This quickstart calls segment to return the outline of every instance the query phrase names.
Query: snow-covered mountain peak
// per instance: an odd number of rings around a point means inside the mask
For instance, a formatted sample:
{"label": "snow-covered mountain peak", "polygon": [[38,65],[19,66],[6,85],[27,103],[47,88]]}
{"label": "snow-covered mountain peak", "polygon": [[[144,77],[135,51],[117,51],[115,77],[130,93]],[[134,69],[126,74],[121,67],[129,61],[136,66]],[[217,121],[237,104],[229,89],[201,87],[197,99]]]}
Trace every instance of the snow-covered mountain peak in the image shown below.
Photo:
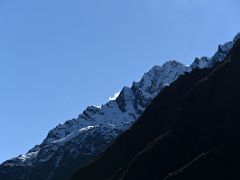
{"label": "snow-covered mountain peak", "polygon": [[217,51],[211,58],[207,57],[195,58],[194,62],[192,63],[191,68],[193,69],[197,68],[200,69],[208,67],[212,67],[216,62],[220,62],[224,60],[226,56],[232,48],[234,44],[240,37],[240,33],[238,33],[234,38],[233,40],[219,45]]}
{"label": "snow-covered mountain peak", "polygon": [[226,56],[232,48],[234,44],[240,37],[240,33],[238,33],[233,39],[232,41],[224,43],[225,44],[221,44],[218,46],[218,50],[217,51],[211,59],[212,59],[212,62],[210,66],[216,62],[219,61],[223,61],[226,57]]}
{"label": "snow-covered mountain peak", "polygon": [[196,68],[201,69],[207,67],[211,61],[211,58],[207,57],[203,56],[205,57],[197,58],[196,57],[193,63],[192,62],[191,68],[194,69]]}
{"label": "snow-covered mountain peak", "polygon": [[136,83],[132,86],[135,86],[135,89],[139,89],[138,90],[144,98],[145,99],[151,99],[155,97],[165,86],[170,84],[180,76],[186,72],[190,72],[191,70],[188,66],[174,60],[170,61],[168,61],[161,66],[154,66],[151,70],[144,74],[143,78],[141,79],[139,83]]}
{"label": "snow-covered mountain peak", "polygon": [[[132,87],[124,87],[117,98],[108,102],[100,107],[94,106],[90,106],[85,109],[82,114],[75,118],[57,126],[49,132],[43,143],[29,151],[26,155],[19,156],[19,157],[12,160],[15,162],[21,162],[22,167],[30,162],[28,161],[44,161],[46,158],[47,151],[50,159],[55,153],[53,152],[58,152],[60,147],[64,146],[70,142],[73,142],[76,138],[82,136],[83,139],[87,132],[97,132],[104,135],[103,139],[112,139],[130,127],[133,123],[141,114],[153,99],[162,89],[170,84],[183,74],[190,71],[189,67],[176,61],[169,61],[160,66],[155,66],[143,76],[139,82],[135,82]],[[111,130],[115,132],[111,134],[106,133]]]}
{"label": "snow-covered mountain peak", "polygon": [[166,61],[162,66],[162,68],[172,68],[176,66],[184,66],[186,65],[176,60],[168,60],[170,61]]}
{"label": "snow-covered mountain peak", "polygon": [[78,167],[84,165],[98,156],[102,152],[122,133],[130,127],[136,121],[146,108],[152,101],[164,88],[172,83],[182,75],[191,71],[196,68],[201,69],[211,67],[215,62],[222,61],[233,46],[235,39],[240,38],[240,34],[238,34],[232,42],[229,42],[222,45],[219,45],[218,50],[212,58],[204,57],[196,58],[190,67],[175,60],[168,61],[161,66],[155,66],[146,73],[143,76],[139,82],[134,82],[131,87],[124,87],[120,93],[105,104],[99,107],[97,106],[89,106],[77,117],[57,126],[49,132],[47,136],[41,144],[36,146],[26,154],[5,162],[0,167],[0,172],[2,167],[5,173],[5,167],[20,167],[26,170],[20,172],[22,179],[29,179],[28,175],[36,169],[39,170],[39,166],[43,167],[47,166],[51,168],[45,171],[47,179],[51,179],[55,171],[64,167],[64,164],[70,163],[78,158]]}

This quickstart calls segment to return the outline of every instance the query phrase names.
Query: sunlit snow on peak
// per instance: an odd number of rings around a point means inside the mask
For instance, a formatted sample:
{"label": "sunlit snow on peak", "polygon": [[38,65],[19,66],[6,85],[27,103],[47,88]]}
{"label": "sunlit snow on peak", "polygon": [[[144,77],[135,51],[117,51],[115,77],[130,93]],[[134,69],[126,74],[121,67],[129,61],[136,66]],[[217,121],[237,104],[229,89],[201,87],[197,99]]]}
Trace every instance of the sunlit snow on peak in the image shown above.
{"label": "sunlit snow on peak", "polygon": [[109,97],[109,101],[116,100],[117,97],[119,96],[120,92],[118,92],[114,94],[114,96]]}
{"label": "sunlit snow on peak", "polygon": [[93,107],[95,107],[99,109],[103,108],[102,107],[102,105],[93,105]]}

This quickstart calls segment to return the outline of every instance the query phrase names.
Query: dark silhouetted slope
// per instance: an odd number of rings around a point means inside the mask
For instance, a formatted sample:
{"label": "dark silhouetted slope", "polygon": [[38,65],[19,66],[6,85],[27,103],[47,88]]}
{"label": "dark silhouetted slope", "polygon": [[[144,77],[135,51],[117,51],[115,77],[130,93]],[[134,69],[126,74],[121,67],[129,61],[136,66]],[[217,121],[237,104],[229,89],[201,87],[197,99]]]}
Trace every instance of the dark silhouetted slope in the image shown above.
{"label": "dark silhouetted slope", "polygon": [[[52,179],[63,180],[67,179],[79,168],[83,167],[87,164],[101,155],[118,137],[132,126],[136,122],[152,101],[160,92],[177,80],[180,76],[193,71],[194,72],[183,77],[172,86],[171,86],[158,97],[137,124],[133,127],[134,131],[130,131],[123,136],[113,147],[118,147],[117,151],[113,149],[107,152],[111,158],[103,159],[100,164],[99,170],[97,179],[115,175],[121,175],[127,169],[129,161],[150,142],[169,128],[177,113],[177,111],[183,99],[193,84],[211,71],[204,68],[210,68],[216,64],[223,61],[235,43],[240,37],[239,33],[232,41],[219,45],[216,53],[211,57],[206,57],[196,58],[192,64],[188,66],[174,60],[168,61],[161,66],[154,66],[149,72],[145,73],[139,82],[134,82],[131,87],[124,87],[117,98],[112,100],[101,106],[89,106],[76,118],[69,120],[64,123],[60,124],[51,130],[41,144],[35,146],[26,153],[14,158],[8,160],[0,164],[0,179],[9,180],[15,179],[22,180],[28,179],[33,180],[39,180]],[[106,170],[101,168],[106,163]],[[123,156],[113,157],[119,153]],[[146,117],[149,123],[145,123]],[[205,69],[201,71],[196,69]]]}
{"label": "dark silhouetted slope", "polygon": [[87,166],[81,169],[74,175],[73,179],[98,179],[98,180],[110,178],[115,179],[152,179],[183,180],[239,179],[238,168],[237,162],[240,162],[240,141],[240,53],[240,43],[238,40],[234,47],[223,64],[208,70],[196,70],[182,77],[159,94],[143,114],[139,120],[130,130],[125,133],[98,159]]}

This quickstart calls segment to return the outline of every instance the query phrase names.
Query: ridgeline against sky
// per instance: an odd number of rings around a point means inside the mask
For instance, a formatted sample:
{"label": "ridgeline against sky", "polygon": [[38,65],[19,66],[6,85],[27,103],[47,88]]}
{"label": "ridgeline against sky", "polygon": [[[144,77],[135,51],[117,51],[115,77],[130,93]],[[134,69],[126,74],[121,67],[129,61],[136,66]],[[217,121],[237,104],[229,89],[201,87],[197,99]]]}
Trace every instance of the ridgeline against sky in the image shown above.
{"label": "ridgeline against sky", "polygon": [[155,65],[160,65],[167,60],[176,59],[186,64],[190,64],[195,57],[204,55],[211,56],[216,50],[216,46],[220,43],[228,41],[239,31],[240,26],[238,22],[240,1],[234,0],[213,1],[203,0],[198,2],[187,0],[172,0],[166,1],[156,0],[110,1],[112,0],[100,1],[95,0],[82,2],[75,0],[70,2],[61,0],[46,1],[16,0],[11,1],[3,0],[0,4],[0,86],[0,143],[5,145],[0,148],[0,162],[25,152],[36,144],[40,143],[50,129],[68,119],[76,117],[87,105],[100,105],[106,102],[110,96],[119,91],[125,85],[131,85],[132,80],[139,80],[142,74]]}

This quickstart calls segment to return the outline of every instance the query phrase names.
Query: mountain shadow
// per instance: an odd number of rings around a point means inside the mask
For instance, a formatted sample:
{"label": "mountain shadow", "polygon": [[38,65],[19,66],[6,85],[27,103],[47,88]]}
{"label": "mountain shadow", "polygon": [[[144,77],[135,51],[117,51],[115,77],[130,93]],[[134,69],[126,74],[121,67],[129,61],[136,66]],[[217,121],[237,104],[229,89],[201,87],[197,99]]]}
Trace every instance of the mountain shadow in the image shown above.
{"label": "mountain shadow", "polygon": [[240,144],[239,140],[240,136],[240,43],[239,39],[225,60],[222,64],[215,65],[212,69],[196,70],[181,77],[169,87],[165,89],[158,95],[133,127],[122,135],[100,158],[81,169],[71,179],[89,179],[87,180],[102,179],[153,179],[176,180],[186,180],[235,179],[239,179],[237,162],[240,160]]}
{"label": "mountain shadow", "polygon": [[[239,145],[238,141],[239,135],[239,123],[240,97],[239,93],[240,77],[240,47],[238,41],[223,64],[210,70],[195,71],[187,75],[182,77],[171,86],[167,88],[156,98],[136,124],[131,129],[118,139],[116,143],[100,158],[95,162],[81,169],[74,177],[76,179],[80,178],[93,179],[119,178],[126,179],[187,179],[206,179],[209,174],[209,179],[219,174],[219,178],[223,179],[236,178],[233,172],[237,173],[235,163],[238,159]],[[146,147],[147,143],[153,142]],[[200,174],[205,177],[198,176]]]}

